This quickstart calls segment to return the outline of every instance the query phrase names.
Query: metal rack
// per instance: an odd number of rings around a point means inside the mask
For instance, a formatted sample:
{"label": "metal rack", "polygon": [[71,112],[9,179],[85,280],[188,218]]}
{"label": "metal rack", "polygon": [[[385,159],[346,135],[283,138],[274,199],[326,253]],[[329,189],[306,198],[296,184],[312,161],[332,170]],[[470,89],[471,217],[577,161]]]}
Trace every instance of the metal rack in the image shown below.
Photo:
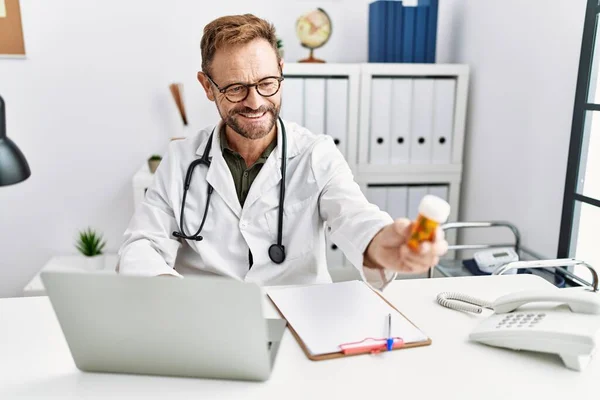
{"label": "metal rack", "polygon": [[[549,260],[538,254],[524,247],[521,242],[521,236],[516,226],[508,222],[502,221],[488,221],[486,222],[453,222],[442,225],[444,232],[453,230],[458,231],[462,229],[481,228],[502,228],[510,230],[513,236],[513,241],[508,243],[472,244],[461,244],[449,245],[449,253],[455,253],[455,257],[440,260],[437,266],[429,271],[429,277],[433,277],[435,271],[444,276],[448,277],[473,275],[464,267],[461,251],[472,250],[513,247],[518,256],[520,261],[507,264],[497,269],[494,274],[499,275],[514,269],[548,269],[552,268],[551,272],[565,278],[578,285],[591,287],[594,291],[598,291],[598,275],[593,267],[582,261],[571,259],[557,259]],[[572,273],[569,269],[576,265],[583,265],[592,271],[593,283],[589,282]]]}

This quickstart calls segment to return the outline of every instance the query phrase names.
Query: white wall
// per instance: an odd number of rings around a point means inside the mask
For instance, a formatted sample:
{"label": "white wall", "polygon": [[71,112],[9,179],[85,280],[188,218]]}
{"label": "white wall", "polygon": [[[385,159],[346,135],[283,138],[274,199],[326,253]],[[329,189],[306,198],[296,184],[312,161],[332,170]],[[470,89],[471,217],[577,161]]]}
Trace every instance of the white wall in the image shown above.
{"label": "white wall", "polygon": [[[52,255],[73,253],[77,230],[90,226],[103,232],[108,240],[108,251],[116,251],[132,211],[131,177],[150,154],[163,151],[170,137],[180,135],[182,127],[167,88],[172,81],[182,82],[191,126],[195,129],[214,123],[215,107],[204,98],[195,77],[200,62],[199,43],[203,26],[215,17],[226,14],[251,12],[274,22],[284,42],[287,61],[295,61],[307,55],[294,38],[294,21],[302,12],[322,6],[333,18],[333,35],[329,43],[314,54],[331,62],[364,62],[367,58],[367,0],[307,1],[226,1],[205,3],[197,0],[101,0],[21,0],[27,60],[0,59],[0,92],[7,104],[7,132],[27,156],[33,177],[20,184],[0,189],[0,297],[19,295],[22,288]],[[584,4],[584,0],[566,2],[555,0],[479,2],[441,1],[439,25],[438,62],[467,62],[473,67],[463,214],[468,219],[504,218],[516,222],[524,231],[527,244],[553,255],[556,243]]]}
{"label": "white wall", "polygon": [[[516,224],[521,231],[525,245],[549,258],[556,257],[573,108],[586,0],[563,1],[557,0],[504,0],[500,1],[454,1],[452,26],[454,45],[449,61],[470,64],[472,68],[465,160],[464,184],[461,215],[464,220],[507,220]],[[498,231],[472,231],[463,239],[469,243],[498,238]]]}

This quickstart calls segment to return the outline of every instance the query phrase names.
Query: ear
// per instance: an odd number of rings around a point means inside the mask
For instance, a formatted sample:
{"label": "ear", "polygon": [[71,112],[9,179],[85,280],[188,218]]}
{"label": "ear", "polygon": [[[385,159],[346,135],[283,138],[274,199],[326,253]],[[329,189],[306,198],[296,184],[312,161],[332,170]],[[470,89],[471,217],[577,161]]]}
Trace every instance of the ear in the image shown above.
{"label": "ear", "polygon": [[283,74],[284,62],[283,58],[282,58],[279,63],[280,68],[280,72],[281,70]]}
{"label": "ear", "polygon": [[206,95],[209,100],[214,102],[215,98],[214,94],[212,90],[211,83],[205,74],[201,71],[200,70],[197,74],[197,78],[200,83],[205,91]]}

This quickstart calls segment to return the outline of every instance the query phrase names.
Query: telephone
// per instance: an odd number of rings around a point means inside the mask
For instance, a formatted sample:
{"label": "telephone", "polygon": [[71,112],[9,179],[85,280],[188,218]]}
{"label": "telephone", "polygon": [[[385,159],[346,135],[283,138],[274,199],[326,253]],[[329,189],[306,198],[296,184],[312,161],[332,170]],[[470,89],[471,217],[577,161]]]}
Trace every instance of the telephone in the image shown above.
{"label": "telephone", "polygon": [[461,311],[482,313],[484,308],[492,309],[495,313],[480,323],[469,335],[470,340],[498,347],[558,354],[567,368],[581,371],[586,367],[595,351],[600,338],[600,294],[594,291],[575,289],[553,289],[541,291],[525,291],[513,293],[503,296],[491,303],[467,295],[445,292],[439,294],[437,300],[443,306]]}

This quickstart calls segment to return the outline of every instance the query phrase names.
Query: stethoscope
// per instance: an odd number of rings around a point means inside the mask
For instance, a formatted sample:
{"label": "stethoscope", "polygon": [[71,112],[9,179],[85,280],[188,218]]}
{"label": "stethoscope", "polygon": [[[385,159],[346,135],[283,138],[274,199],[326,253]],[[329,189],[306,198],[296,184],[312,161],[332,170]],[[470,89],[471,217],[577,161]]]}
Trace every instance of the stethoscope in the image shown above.
{"label": "stethoscope", "polygon": [[[200,159],[196,159],[189,165],[184,182],[184,190],[182,200],[180,219],[180,226],[181,232],[173,231],[173,236],[179,238],[190,240],[200,241],[204,238],[199,235],[202,230],[206,220],[210,202],[210,198],[214,188],[208,183],[207,195],[207,199],[201,223],[197,232],[190,236],[184,233],[184,214],[186,198],[191,181],[193,171],[196,166],[200,164],[204,165],[209,169],[212,157],[209,157],[214,133],[216,127],[214,127],[208,139],[208,142]],[[283,208],[285,193],[286,167],[286,134],[285,127],[280,117],[278,119],[282,129],[282,153],[281,170],[282,178],[280,186],[278,217],[278,222],[277,243],[270,246],[268,252],[270,259],[277,264],[281,264],[285,259],[285,248],[282,244],[283,218]]]}

